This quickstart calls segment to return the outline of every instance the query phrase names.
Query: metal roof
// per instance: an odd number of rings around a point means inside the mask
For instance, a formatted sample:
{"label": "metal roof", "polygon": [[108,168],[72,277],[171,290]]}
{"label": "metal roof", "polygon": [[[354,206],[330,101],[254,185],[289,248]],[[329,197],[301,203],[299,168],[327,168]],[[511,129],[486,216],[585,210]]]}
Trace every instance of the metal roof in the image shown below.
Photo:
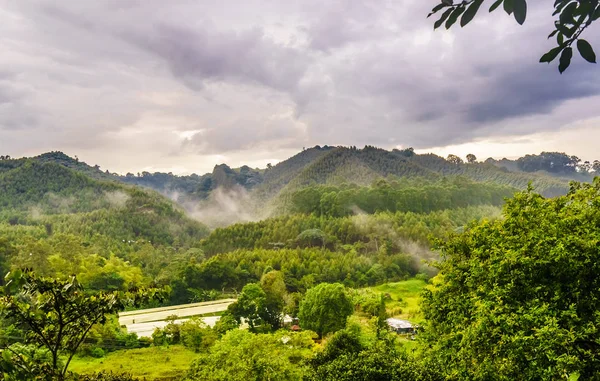
{"label": "metal roof", "polygon": [[414,326],[408,321],[400,319],[393,318],[389,318],[386,320],[389,326],[395,329],[405,329],[414,328]]}

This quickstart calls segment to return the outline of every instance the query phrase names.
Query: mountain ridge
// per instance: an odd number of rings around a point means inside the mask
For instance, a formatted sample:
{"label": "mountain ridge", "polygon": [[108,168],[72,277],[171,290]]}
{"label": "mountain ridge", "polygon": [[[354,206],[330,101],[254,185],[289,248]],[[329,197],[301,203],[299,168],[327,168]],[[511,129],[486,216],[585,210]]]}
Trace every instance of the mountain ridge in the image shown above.
{"label": "mountain ridge", "polygon": [[[581,181],[590,181],[600,168],[588,164],[579,164],[577,157],[559,153],[544,152],[539,155],[527,155],[516,160],[500,160],[488,159],[484,162],[474,162],[466,163],[457,157],[444,158],[434,154],[416,154],[411,148],[403,150],[394,149],[390,151],[372,146],[362,148],[325,145],[304,149],[291,157],[265,169],[245,167],[232,168],[226,164],[217,164],[211,173],[180,176],[162,172],[120,175],[87,164],[58,151],[45,153],[31,158],[0,160],[0,174],[30,162],[49,163],[62,166],[107,184],[125,184],[153,189],[184,206],[189,211],[214,202],[235,203],[237,198],[246,205],[225,209],[243,210],[245,214],[252,213],[265,217],[273,210],[279,210],[295,192],[314,185],[349,184],[368,186],[378,180],[388,178],[397,181],[418,178],[428,181],[438,181],[445,177],[462,177],[477,182],[487,182],[523,190],[531,183],[538,192],[551,197],[566,193],[572,180]],[[222,193],[215,190],[229,191],[226,201],[217,200]]]}

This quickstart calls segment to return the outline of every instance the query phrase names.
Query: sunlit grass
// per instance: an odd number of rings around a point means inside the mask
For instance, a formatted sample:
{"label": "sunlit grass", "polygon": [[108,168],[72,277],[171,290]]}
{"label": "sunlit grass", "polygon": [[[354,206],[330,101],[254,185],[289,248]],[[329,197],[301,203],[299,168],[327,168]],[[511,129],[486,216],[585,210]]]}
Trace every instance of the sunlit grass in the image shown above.
{"label": "sunlit grass", "polygon": [[150,381],[153,380],[180,380],[198,354],[180,345],[173,345],[168,347],[151,347],[138,349],[122,350],[108,354],[103,358],[78,357],[74,358],[70,366],[69,370],[81,374],[89,374],[102,371],[110,371],[120,373],[129,373],[136,377]]}
{"label": "sunlit grass", "polygon": [[390,298],[386,300],[386,308],[390,316],[408,320],[414,323],[420,323],[423,319],[419,306],[420,302],[420,296],[426,285],[425,281],[418,279],[409,279],[411,280],[384,284],[370,288],[374,291],[390,295]]}

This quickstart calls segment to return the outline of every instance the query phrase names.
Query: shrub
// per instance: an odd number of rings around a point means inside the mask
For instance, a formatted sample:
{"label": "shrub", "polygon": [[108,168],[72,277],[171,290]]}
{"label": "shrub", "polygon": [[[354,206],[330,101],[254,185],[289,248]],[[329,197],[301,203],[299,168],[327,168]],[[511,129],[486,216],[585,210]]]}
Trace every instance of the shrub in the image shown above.
{"label": "shrub", "polygon": [[91,350],[91,356],[96,358],[100,358],[104,357],[105,353],[103,349],[98,347],[96,347]]}

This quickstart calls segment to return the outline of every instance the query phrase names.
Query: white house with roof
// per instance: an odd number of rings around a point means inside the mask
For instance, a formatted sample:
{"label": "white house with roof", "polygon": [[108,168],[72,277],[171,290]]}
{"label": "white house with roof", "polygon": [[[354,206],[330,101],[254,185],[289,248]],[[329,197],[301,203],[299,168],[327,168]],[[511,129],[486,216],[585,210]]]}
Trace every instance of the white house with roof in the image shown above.
{"label": "white house with roof", "polygon": [[416,332],[416,327],[411,323],[409,321],[395,318],[389,318],[386,320],[390,330],[391,330],[397,333],[404,334],[411,334]]}

